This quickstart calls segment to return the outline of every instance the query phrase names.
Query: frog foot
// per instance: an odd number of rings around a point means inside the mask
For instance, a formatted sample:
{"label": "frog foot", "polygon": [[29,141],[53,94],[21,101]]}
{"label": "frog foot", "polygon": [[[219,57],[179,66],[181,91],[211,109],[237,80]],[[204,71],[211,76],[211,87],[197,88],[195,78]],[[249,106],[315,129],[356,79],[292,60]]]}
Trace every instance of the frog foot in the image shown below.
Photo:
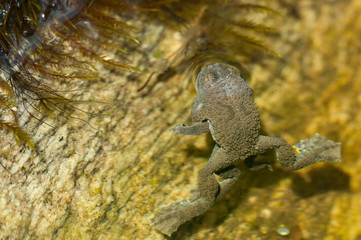
{"label": "frog foot", "polygon": [[154,227],[163,233],[169,236],[178,229],[179,226],[190,220],[196,216],[203,214],[212,204],[209,204],[204,198],[200,197],[200,194],[195,189],[194,193],[196,193],[191,200],[186,199],[182,201],[178,202],[166,207],[161,208],[158,213],[154,222]]}
{"label": "frog foot", "polygon": [[184,210],[190,202],[186,199],[186,200],[181,201],[166,207],[161,208],[158,213],[154,222],[154,226],[155,228],[168,236],[171,236],[173,232],[175,232],[178,228],[181,225],[189,219],[185,219],[185,217],[183,213]]}
{"label": "frog foot", "polygon": [[179,135],[177,134],[182,134],[182,128],[186,127],[185,126],[184,124],[176,124],[172,127],[174,128],[169,129],[169,131],[173,131],[174,132],[174,136]]}

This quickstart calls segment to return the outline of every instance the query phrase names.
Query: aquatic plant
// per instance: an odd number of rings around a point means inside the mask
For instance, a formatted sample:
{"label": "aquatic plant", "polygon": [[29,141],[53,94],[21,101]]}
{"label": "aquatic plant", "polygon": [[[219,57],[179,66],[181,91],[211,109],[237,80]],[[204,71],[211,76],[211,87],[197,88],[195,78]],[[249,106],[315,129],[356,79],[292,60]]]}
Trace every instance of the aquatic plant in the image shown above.
{"label": "aquatic plant", "polygon": [[[253,11],[268,14],[282,15],[278,12],[268,7],[255,4],[243,3],[243,1],[208,0],[196,1],[187,0],[183,1],[175,0],[171,1],[141,1],[141,7],[149,10],[148,13],[152,18],[163,22],[166,26],[181,32],[182,40],[182,46],[176,53],[171,55],[167,60],[170,60],[170,66],[173,62],[177,62],[177,68],[188,68],[188,67],[200,69],[204,62],[212,61],[239,62],[246,64],[255,59],[259,59],[263,52],[267,52],[276,56],[281,56],[264,43],[261,38],[257,38],[257,36],[275,32],[275,29],[264,24],[252,21],[249,17]],[[246,74],[245,68],[240,66],[242,71]]]}
{"label": "aquatic plant", "polygon": [[[107,49],[111,49],[126,53],[124,41],[128,40],[139,45],[138,40],[131,35],[131,31],[138,29],[110,16],[110,7],[121,6],[110,0],[104,1],[97,1],[75,0],[70,1],[36,0],[23,1],[1,0],[0,5],[0,71],[0,129],[12,132],[16,140],[20,143],[25,142],[34,150],[34,146],[28,133],[20,126],[18,112],[19,108],[23,108],[32,117],[37,118],[34,113],[48,114],[57,110],[70,115],[70,111],[75,109],[75,105],[78,101],[66,98],[59,90],[59,86],[65,82],[71,87],[75,83],[71,81],[87,80],[97,78],[92,60],[121,69],[139,71],[139,69],[124,62],[115,61],[104,54]],[[27,110],[30,106],[33,110]]]}

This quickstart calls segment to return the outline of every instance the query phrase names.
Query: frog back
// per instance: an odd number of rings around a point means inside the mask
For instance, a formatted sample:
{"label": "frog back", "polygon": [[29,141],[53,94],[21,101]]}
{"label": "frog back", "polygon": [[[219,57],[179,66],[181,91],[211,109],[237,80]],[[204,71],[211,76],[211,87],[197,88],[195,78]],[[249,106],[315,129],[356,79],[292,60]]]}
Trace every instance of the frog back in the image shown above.
{"label": "frog back", "polygon": [[253,155],[252,150],[258,139],[260,127],[260,122],[258,109],[255,103],[254,103],[252,90],[248,86],[242,89],[238,94],[232,98],[214,103],[212,108],[215,114],[210,113],[209,121],[211,133],[213,138],[217,144],[228,151],[236,152],[240,155]]}

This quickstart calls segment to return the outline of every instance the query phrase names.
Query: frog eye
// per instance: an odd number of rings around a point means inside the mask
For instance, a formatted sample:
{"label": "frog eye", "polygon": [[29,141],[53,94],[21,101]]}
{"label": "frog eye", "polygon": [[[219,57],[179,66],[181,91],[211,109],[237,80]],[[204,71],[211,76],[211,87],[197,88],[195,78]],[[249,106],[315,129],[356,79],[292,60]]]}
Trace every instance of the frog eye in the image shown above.
{"label": "frog eye", "polygon": [[209,84],[214,84],[216,81],[217,83],[218,75],[213,73],[210,73],[208,74],[204,77],[204,81],[205,83],[211,85]]}
{"label": "frog eye", "polygon": [[213,82],[213,78],[212,74],[207,74],[204,79],[204,82],[207,83],[212,83]]}

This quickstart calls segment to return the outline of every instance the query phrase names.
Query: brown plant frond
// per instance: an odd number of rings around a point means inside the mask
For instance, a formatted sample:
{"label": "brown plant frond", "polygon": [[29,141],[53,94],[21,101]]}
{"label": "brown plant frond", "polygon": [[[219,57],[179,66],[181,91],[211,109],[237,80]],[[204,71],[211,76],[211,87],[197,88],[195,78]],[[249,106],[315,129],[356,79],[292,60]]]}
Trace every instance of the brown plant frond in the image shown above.
{"label": "brown plant frond", "polygon": [[234,21],[230,20],[226,21],[228,20],[224,21],[229,23],[227,24],[231,24],[235,26],[236,27],[238,27],[251,30],[253,31],[262,32],[271,32],[275,31],[275,28],[267,26],[263,24],[257,23],[255,23],[251,21],[246,19],[241,19],[243,20]]}
{"label": "brown plant frond", "polygon": [[237,8],[241,10],[250,11],[256,11],[266,13],[274,14],[280,16],[282,16],[283,15],[279,12],[269,7],[256,4],[231,4],[232,9],[233,8]]}
{"label": "brown plant frond", "polygon": [[11,86],[6,82],[4,80],[0,78],[0,90],[4,91],[7,95],[9,98],[13,99],[14,95],[13,97],[13,93],[11,89]]}
{"label": "brown plant frond", "polygon": [[1,119],[0,120],[0,129],[4,129],[9,130],[12,132],[16,140],[19,144],[24,143],[26,143],[33,151],[35,148],[35,147],[31,138],[28,133],[25,132],[22,127],[21,127],[13,122],[8,122]]}
{"label": "brown plant frond", "polygon": [[95,21],[96,23],[94,24],[97,24],[103,27],[112,28],[117,27],[122,29],[133,30],[137,31],[140,30],[136,27],[122,22],[106,15],[98,11],[92,7],[91,8],[87,8],[86,11],[88,14],[89,19]]}
{"label": "brown plant frond", "polygon": [[228,45],[232,45],[233,41],[238,41],[242,44],[237,45],[240,47],[245,47],[241,45],[243,44],[242,43],[246,44],[250,46],[256,47],[272,54],[276,56],[281,56],[276,52],[274,51],[262,41],[252,36],[248,35],[242,34],[238,32],[232,30],[229,32],[232,32],[232,39],[228,40],[229,41],[228,43],[226,39],[225,41],[227,44]]}

